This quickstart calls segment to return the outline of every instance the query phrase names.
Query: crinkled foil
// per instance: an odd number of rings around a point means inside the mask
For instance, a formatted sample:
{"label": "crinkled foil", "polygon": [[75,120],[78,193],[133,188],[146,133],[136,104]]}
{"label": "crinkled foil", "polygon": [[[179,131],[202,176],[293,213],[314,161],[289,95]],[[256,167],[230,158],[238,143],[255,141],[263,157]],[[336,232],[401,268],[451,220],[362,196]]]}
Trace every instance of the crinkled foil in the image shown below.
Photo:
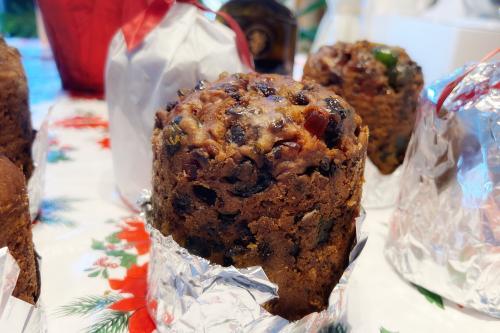
{"label": "crinkled foil", "polygon": [[362,206],[368,209],[373,208],[386,208],[394,206],[396,204],[396,200],[399,193],[399,183],[401,179],[401,167],[399,167],[392,173],[388,175],[382,174],[374,164],[367,158],[365,165],[364,177],[365,181],[363,187]]}
{"label": "crinkled foil", "polygon": [[46,315],[40,300],[35,306],[12,296],[20,270],[18,265],[6,247],[0,249],[0,332],[44,333],[47,332]]}
{"label": "crinkled foil", "polygon": [[32,175],[28,182],[27,186],[29,199],[29,207],[31,220],[34,221],[38,214],[42,201],[47,160],[48,151],[49,149],[48,130],[48,126],[50,111],[38,130],[32,145],[32,155],[35,167]]}
{"label": "crinkled foil", "polygon": [[[317,332],[335,332],[335,328],[343,319],[344,292],[353,262],[347,269],[339,282],[330,295],[328,308],[320,313],[313,313],[296,322],[291,323],[281,317],[272,315],[260,306],[267,301],[277,297],[278,287],[269,280],[261,267],[252,267],[244,269],[215,265],[200,257],[191,254],[175,242],[171,236],[166,237],[147,223],[151,235],[152,243],[148,277],[148,309],[160,333],[174,332],[178,333],[197,332],[284,332],[288,333]],[[150,203],[145,193],[141,205],[146,219],[150,220]],[[367,239],[358,239],[358,243],[352,252],[352,261],[360,252]],[[364,211],[356,222],[359,228],[365,216]]]}
{"label": "crinkled foil", "polygon": [[385,255],[403,277],[465,307],[472,308],[500,319],[500,93],[500,61],[481,64],[463,79],[448,97],[441,112],[437,115],[435,105],[444,87],[466,69],[459,70],[449,77],[432,85],[424,91],[419,109],[419,114],[404,164],[400,193],[396,209],[391,221],[391,228]]}

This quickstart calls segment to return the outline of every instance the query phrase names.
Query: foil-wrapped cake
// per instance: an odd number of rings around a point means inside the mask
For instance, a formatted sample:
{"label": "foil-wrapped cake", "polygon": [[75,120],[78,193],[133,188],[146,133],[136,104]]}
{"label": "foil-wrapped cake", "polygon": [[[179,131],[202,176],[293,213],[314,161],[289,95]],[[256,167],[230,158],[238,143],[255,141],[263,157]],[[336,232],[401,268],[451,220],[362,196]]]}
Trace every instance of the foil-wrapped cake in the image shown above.
{"label": "foil-wrapped cake", "polygon": [[[396,209],[392,219],[386,254],[389,260],[404,278],[465,307],[472,308],[500,319],[500,113],[500,62],[481,63],[474,68],[463,68],[448,78],[437,82],[424,91],[423,100],[418,111],[418,119],[403,167],[400,193]],[[445,87],[465,73],[464,77],[448,96],[440,110],[436,106]]]}

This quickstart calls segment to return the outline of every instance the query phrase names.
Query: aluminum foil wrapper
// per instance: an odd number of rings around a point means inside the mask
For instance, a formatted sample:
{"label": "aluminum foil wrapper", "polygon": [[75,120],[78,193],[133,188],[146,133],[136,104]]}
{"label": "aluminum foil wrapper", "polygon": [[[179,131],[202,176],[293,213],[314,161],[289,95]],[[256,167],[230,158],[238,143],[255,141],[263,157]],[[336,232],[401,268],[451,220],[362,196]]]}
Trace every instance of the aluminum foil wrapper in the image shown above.
{"label": "aluminum foil wrapper", "polygon": [[416,125],[403,166],[401,188],[396,209],[392,217],[389,237],[386,247],[386,256],[399,273],[406,279],[465,307],[472,308],[500,319],[500,93],[500,62],[481,63],[459,83],[448,97],[440,113],[436,113],[436,103],[444,87],[455,78],[464,72],[466,68],[460,69],[451,76],[432,85],[424,90]]}
{"label": "aluminum foil wrapper", "polygon": [[365,165],[364,177],[365,181],[363,187],[362,206],[368,209],[373,208],[386,208],[394,206],[396,204],[396,200],[399,193],[399,185],[401,178],[402,168],[398,167],[394,172],[388,175],[382,174],[374,164],[367,157]]}
{"label": "aluminum foil wrapper", "polygon": [[1,332],[38,333],[43,333],[47,332],[46,315],[40,299],[36,305],[30,304],[12,296],[12,293],[15,287],[20,270],[15,260],[9,252],[7,247],[0,248],[0,324]]}
{"label": "aluminum foil wrapper", "polygon": [[39,210],[42,202],[43,195],[46,165],[47,163],[47,157],[49,148],[48,131],[48,127],[50,112],[49,112],[41,124],[40,128],[38,130],[32,145],[32,155],[35,167],[32,175],[28,182],[27,187],[29,199],[29,207],[31,220],[34,221],[38,215]]}
{"label": "aluminum foil wrapper", "polygon": [[[335,327],[342,321],[343,307],[345,300],[344,292],[353,263],[348,268],[330,295],[328,308],[320,313],[313,313],[296,322],[291,323],[281,317],[270,314],[261,305],[277,296],[278,287],[269,280],[261,267],[253,267],[242,269],[212,264],[205,259],[191,254],[175,242],[171,236],[165,237],[149,224],[151,208],[146,194],[143,198],[141,205],[148,224],[152,242],[148,278],[148,309],[157,326],[157,331],[161,333],[174,332],[178,333],[197,332],[284,332],[288,333],[311,332],[334,332]],[[361,251],[367,239],[359,239],[351,254],[352,262]],[[364,212],[356,221],[359,227],[365,217]]]}

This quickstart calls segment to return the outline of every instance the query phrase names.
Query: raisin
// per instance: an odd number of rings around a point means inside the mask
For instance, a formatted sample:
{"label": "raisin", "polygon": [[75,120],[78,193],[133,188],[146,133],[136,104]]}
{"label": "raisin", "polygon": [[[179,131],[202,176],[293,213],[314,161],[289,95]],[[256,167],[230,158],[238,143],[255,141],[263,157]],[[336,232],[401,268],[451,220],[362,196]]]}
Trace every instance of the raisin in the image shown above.
{"label": "raisin", "polygon": [[270,100],[270,101],[275,102],[277,103],[282,101],[286,99],[285,98],[281,96],[277,95],[271,95],[266,98]]}
{"label": "raisin", "polygon": [[303,174],[309,176],[310,176],[319,169],[316,168],[318,167],[310,166],[308,167],[307,167]]}
{"label": "raisin", "polygon": [[181,139],[184,134],[183,130],[174,122],[173,122],[165,128],[164,131],[166,138],[165,148],[168,156],[173,156],[180,148],[181,143]]}
{"label": "raisin", "polygon": [[325,99],[324,100],[327,105],[328,110],[329,109],[331,113],[337,113],[340,115],[341,119],[345,119],[347,114],[348,110],[345,109],[337,99],[330,97],[329,97]]}
{"label": "raisin", "polygon": [[330,119],[324,133],[324,139],[326,144],[329,149],[333,148],[337,146],[340,140],[341,136],[341,127],[334,119]]}
{"label": "raisin", "polygon": [[203,166],[207,165],[208,161],[208,154],[204,149],[200,148],[195,148],[197,149],[192,150],[191,155],[193,159],[193,161],[196,161],[198,165]]}
{"label": "raisin", "polygon": [[188,249],[190,253],[198,256],[206,258],[210,256],[212,251],[208,241],[199,237],[193,236],[186,238],[186,242],[185,246],[187,250]]}
{"label": "raisin", "polygon": [[246,107],[245,107],[241,105],[237,104],[232,106],[227,110],[226,109],[226,114],[232,115],[235,116],[242,116],[246,111]]}
{"label": "raisin", "polygon": [[307,105],[310,103],[309,98],[305,95],[304,91],[300,91],[300,92],[293,96],[293,104],[298,105],[303,105],[301,106]]}
{"label": "raisin", "polygon": [[328,240],[330,236],[330,233],[332,229],[334,221],[333,219],[323,220],[322,218],[319,223],[318,228],[317,245],[320,245]]}
{"label": "raisin", "polygon": [[329,75],[327,85],[342,85],[343,81],[342,77],[338,74],[334,72],[331,72]]}
{"label": "raisin", "polygon": [[235,221],[235,220],[240,213],[240,211],[235,212],[237,213],[222,213],[218,212],[218,219],[225,225],[233,224]]}
{"label": "raisin", "polygon": [[275,94],[277,93],[275,88],[269,86],[267,83],[263,82],[259,82],[255,84],[255,87],[266,97],[273,95],[277,95]]}
{"label": "raisin", "polygon": [[207,85],[208,87],[208,82],[205,80],[199,80],[196,85],[194,89],[199,91],[202,90],[206,89]]}
{"label": "raisin", "polygon": [[224,91],[232,98],[237,101],[239,101],[241,100],[241,96],[239,92],[237,87],[229,84],[226,84],[224,87]]}
{"label": "raisin", "polygon": [[191,160],[183,165],[183,170],[185,171],[188,178],[188,180],[197,180],[198,170],[200,167],[197,161],[193,160]]}
{"label": "raisin", "polygon": [[188,214],[192,212],[192,203],[191,199],[188,195],[184,194],[175,194],[172,203],[173,208],[176,213],[180,215]]}
{"label": "raisin", "polygon": [[192,189],[194,194],[198,199],[207,204],[211,206],[213,206],[215,203],[217,199],[217,193],[213,190],[204,186],[200,185],[194,185]]}
{"label": "raisin", "polygon": [[171,102],[167,103],[166,107],[165,108],[167,112],[169,112],[173,110],[178,104],[178,101],[173,101],[175,102]]}
{"label": "raisin", "polygon": [[289,251],[289,255],[290,255],[296,258],[298,256],[300,252],[300,248],[298,244],[297,243],[293,243]]}
{"label": "raisin", "polygon": [[159,129],[163,129],[165,125],[168,121],[167,122],[168,114],[164,111],[160,111],[155,114],[155,123],[154,128]]}
{"label": "raisin", "polygon": [[273,250],[269,243],[264,241],[260,241],[262,242],[259,242],[257,247],[257,251],[260,257],[265,260],[273,254]]}
{"label": "raisin", "polygon": [[246,248],[244,246],[240,245],[234,245],[224,253],[223,260],[223,265],[225,266],[229,266],[234,264],[234,260],[233,257],[239,255],[240,255],[246,252]]}
{"label": "raisin", "polygon": [[261,192],[268,188],[272,181],[273,180],[272,175],[269,171],[260,171],[257,178],[255,184],[247,184],[234,187],[236,188],[230,192],[239,197],[247,198],[251,196]]}
{"label": "raisin", "polygon": [[285,122],[283,118],[282,118],[275,120],[271,123],[270,128],[272,131],[277,132],[284,128]]}
{"label": "raisin", "polygon": [[300,213],[294,216],[294,223],[296,224],[301,221],[305,214],[304,213]]}
{"label": "raisin", "polygon": [[191,89],[180,89],[177,91],[177,95],[180,97],[184,97],[188,95],[194,91]]}
{"label": "raisin", "polygon": [[230,127],[228,136],[230,141],[237,144],[239,146],[245,144],[246,140],[245,134],[245,130],[242,126],[238,124],[235,124]]}
{"label": "raisin", "polygon": [[328,177],[330,176],[330,160],[326,157],[325,157],[320,161],[319,166],[319,171],[323,176]]}

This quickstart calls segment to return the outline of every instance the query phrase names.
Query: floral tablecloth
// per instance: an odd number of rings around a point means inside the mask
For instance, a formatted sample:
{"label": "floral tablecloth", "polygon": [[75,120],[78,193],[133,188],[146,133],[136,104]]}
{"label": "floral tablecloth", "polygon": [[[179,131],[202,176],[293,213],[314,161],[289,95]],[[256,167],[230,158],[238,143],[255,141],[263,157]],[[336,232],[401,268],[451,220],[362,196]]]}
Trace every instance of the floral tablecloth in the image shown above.
{"label": "floral tablecloth", "polygon": [[[42,293],[41,298],[46,311],[48,332],[85,332],[90,333],[151,332],[155,329],[146,311],[146,278],[150,241],[141,218],[126,208],[117,196],[114,184],[106,107],[104,102],[95,100],[74,100],[60,93],[54,66],[49,56],[35,57],[42,50],[36,42],[21,41],[13,42],[26,55],[39,64],[26,64],[31,90],[41,92],[31,96],[35,127],[41,121],[50,107],[50,142],[44,199],[40,215],[33,228],[34,240],[37,251],[41,256]],[[361,232],[369,235],[367,244],[356,262],[343,295],[344,301],[343,322],[336,325],[333,332],[379,332],[383,333],[438,332],[500,332],[500,321],[467,311],[424,289],[412,285],[401,279],[392,269],[383,256],[383,250],[391,209],[367,210],[367,216]],[[30,68],[46,70],[47,83],[38,74],[30,72]]]}

